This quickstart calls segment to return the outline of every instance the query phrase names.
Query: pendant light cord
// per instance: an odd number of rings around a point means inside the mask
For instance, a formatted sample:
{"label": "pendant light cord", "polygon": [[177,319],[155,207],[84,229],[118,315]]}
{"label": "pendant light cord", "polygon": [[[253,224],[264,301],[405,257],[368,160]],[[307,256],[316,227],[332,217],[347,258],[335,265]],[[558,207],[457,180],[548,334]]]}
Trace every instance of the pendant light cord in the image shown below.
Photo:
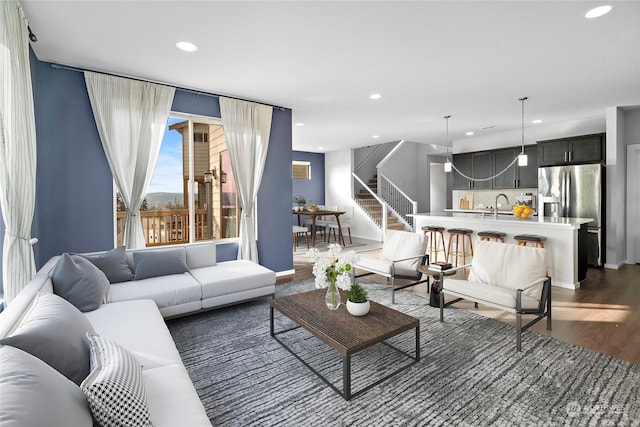
{"label": "pendant light cord", "polygon": [[521,154],[524,154],[524,109],[525,101],[529,98],[527,97],[518,98],[520,102],[521,100],[522,108],[522,112],[521,131]]}
{"label": "pendant light cord", "polygon": [[[450,161],[452,169],[459,173],[463,177],[471,181],[478,182],[483,182],[492,180],[497,177],[503,174],[510,168],[518,161],[518,154],[511,163],[506,166],[503,170],[489,177],[485,178],[475,178],[467,175],[461,171]],[[518,99],[522,104],[522,117],[521,140],[521,153],[519,154],[524,154],[524,103],[529,97],[523,97]],[[447,145],[448,143],[448,118],[452,116],[444,116],[447,120]],[[447,155],[447,161],[448,159],[448,153]],[[447,148],[448,151],[448,145]]]}

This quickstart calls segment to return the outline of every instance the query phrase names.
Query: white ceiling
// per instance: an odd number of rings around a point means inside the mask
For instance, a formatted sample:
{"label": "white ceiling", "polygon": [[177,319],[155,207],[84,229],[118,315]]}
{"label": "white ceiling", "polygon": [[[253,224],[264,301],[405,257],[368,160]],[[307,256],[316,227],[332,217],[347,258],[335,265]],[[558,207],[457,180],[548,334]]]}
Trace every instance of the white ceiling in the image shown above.
{"label": "white ceiling", "polygon": [[[410,141],[445,144],[445,115],[450,113],[450,140],[463,139],[465,131],[475,131],[477,136],[521,128],[521,96],[529,96],[525,106],[527,127],[534,118],[546,124],[604,116],[606,107],[640,105],[640,1],[615,1],[612,13],[591,21],[584,18],[585,11],[602,3],[575,1],[158,1],[102,1],[22,0],[23,9],[39,42],[31,44],[39,60],[144,79],[291,108],[294,122],[304,122],[304,127],[293,126],[293,149],[305,151],[326,151],[405,139]],[[200,48],[195,54],[176,50],[175,42],[189,40]],[[381,93],[381,100],[368,99],[371,93]],[[480,130],[486,125],[497,125],[492,130]]]}

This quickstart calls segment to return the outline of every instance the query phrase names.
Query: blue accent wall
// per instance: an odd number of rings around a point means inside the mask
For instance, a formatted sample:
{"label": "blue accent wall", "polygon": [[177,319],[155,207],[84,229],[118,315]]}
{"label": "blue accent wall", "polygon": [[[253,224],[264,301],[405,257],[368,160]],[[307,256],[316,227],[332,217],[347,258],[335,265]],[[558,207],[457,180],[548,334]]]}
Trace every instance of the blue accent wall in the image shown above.
{"label": "blue accent wall", "polygon": [[37,143],[36,211],[34,221],[34,236],[40,240],[34,248],[37,268],[41,267],[50,257],[65,252],[79,252],[105,250],[113,247],[113,217],[112,176],[99,137],[82,73],[65,70],[56,70],[48,63],[34,60],[30,66],[36,67],[34,97]]}
{"label": "blue accent wall", "polygon": [[[105,250],[113,247],[113,215],[112,178],[100,140],[87,93],[83,74],[75,71],[51,68],[51,63],[34,60],[31,67],[37,67],[34,77],[34,98],[36,121],[38,166],[37,179],[36,210],[33,235],[40,239],[35,251],[37,268],[41,267],[50,257],[65,252],[79,252]],[[292,139],[291,122],[291,110],[274,108],[269,149],[263,177],[258,197],[258,250],[261,264],[275,271],[293,270],[293,256],[290,245],[291,237],[290,221],[291,175],[290,171]],[[219,98],[177,89],[172,108],[173,111],[220,118]],[[237,243],[219,244],[219,261],[234,259],[237,255]]]}
{"label": "blue accent wall", "polygon": [[258,252],[260,263],[276,271],[293,270],[293,253],[291,243],[292,236],[291,221],[291,193],[292,189],[291,166],[292,117],[290,109],[273,108],[273,114],[268,153],[257,201],[258,229]]}
{"label": "blue accent wall", "polygon": [[[306,161],[310,162],[310,179],[292,179],[292,190],[291,199],[295,196],[302,195],[306,198],[307,204],[314,203],[320,205],[325,205],[325,157],[324,153],[317,153],[297,151],[293,151],[292,156],[292,161]],[[294,224],[297,224],[297,217],[293,217]],[[289,200],[290,204],[293,201]]]}

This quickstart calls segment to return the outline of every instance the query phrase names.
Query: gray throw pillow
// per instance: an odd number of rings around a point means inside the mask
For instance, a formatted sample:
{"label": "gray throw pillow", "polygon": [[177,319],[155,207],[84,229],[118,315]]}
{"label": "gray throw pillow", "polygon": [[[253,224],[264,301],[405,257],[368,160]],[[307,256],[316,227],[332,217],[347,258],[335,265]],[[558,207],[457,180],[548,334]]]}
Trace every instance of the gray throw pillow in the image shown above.
{"label": "gray throw pillow", "polygon": [[126,260],[125,250],[124,246],[121,246],[100,254],[88,255],[83,254],[82,256],[90,261],[106,275],[110,283],[118,283],[133,280],[133,274],[129,265]]}
{"label": "gray throw pillow", "polygon": [[52,272],[51,276],[54,293],[61,296],[83,312],[91,311],[99,308],[100,304],[104,301],[110,285],[109,281],[104,273],[88,260],[81,256],[64,253],[57,263]]}
{"label": "gray throw pillow", "polygon": [[133,256],[135,268],[134,269],[134,280],[140,280],[152,277],[186,273],[188,270],[184,248],[176,248],[174,249],[167,249],[143,251],[134,252]]}
{"label": "gray throw pillow", "polygon": [[9,345],[20,349],[40,359],[48,364],[69,379],[79,385],[90,372],[89,344],[86,332],[95,332],[88,320],[78,309],[62,298],[54,294],[44,293],[39,293],[19,326],[11,335],[1,339],[0,344]]}
{"label": "gray throw pillow", "polygon": [[81,388],[89,403],[89,407],[95,419],[103,426],[152,426],[149,416],[149,412],[141,367],[138,361],[124,348],[106,338],[91,334],[87,334],[91,347],[91,374],[81,383]]}
{"label": "gray throw pillow", "polygon": [[86,398],[78,386],[41,360],[19,349],[9,346],[0,346],[0,371],[1,385],[0,424],[4,427],[47,426],[67,426],[90,427],[94,424]]}

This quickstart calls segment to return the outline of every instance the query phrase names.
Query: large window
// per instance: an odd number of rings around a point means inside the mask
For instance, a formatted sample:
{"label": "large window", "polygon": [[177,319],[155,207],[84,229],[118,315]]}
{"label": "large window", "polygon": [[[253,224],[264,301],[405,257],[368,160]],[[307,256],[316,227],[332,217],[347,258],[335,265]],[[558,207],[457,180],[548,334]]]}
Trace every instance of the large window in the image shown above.
{"label": "large window", "polygon": [[[147,246],[155,246],[187,243],[193,241],[238,237],[239,223],[239,209],[235,183],[230,164],[223,128],[220,121],[215,119],[174,114],[169,119],[152,179],[142,208],[141,217]],[[123,245],[124,206],[118,196],[117,229],[117,245]]]}

